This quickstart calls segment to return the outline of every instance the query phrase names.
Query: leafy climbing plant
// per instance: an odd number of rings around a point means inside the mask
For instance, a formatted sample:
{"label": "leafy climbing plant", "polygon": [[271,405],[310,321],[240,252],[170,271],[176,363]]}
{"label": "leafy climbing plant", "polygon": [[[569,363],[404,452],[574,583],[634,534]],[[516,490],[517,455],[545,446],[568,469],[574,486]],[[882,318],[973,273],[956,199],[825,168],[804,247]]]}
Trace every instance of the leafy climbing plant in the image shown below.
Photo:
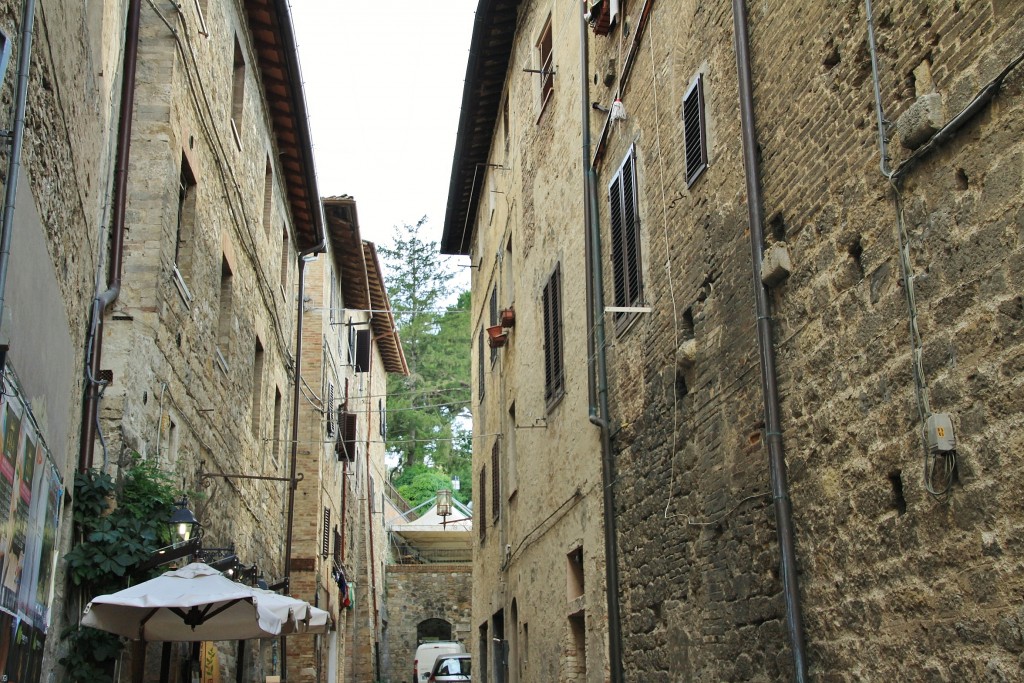
{"label": "leafy climbing plant", "polygon": [[[118,482],[105,472],[91,471],[76,474],[74,518],[79,540],[66,556],[70,580],[88,596],[114,592],[128,586],[130,580],[150,578],[137,570],[156,550],[169,544],[170,534],[167,524],[180,493],[173,485],[169,474],[134,453],[128,467],[123,468]],[[122,649],[120,639],[112,634],[85,627],[69,629],[63,636],[69,639],[69,654],[61,659],[70,680],[80,683],[97,683],[110,680],[110,669]]]}

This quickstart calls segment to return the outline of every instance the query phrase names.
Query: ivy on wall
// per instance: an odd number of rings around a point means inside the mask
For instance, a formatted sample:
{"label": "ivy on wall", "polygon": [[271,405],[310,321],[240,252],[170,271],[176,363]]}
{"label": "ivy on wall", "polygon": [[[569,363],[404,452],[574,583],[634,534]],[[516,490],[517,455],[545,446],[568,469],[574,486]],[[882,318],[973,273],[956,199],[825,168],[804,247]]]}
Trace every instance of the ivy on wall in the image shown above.
{"label": "ivy on wall", "polygon": [[[88,599],[97,595],[115,592],[151,576],[139,572],[138,567],[156,551],[170,543],[169,521],[180,492],[171,484],[170,475],[135,453],[128,467],[122,469],[118,482],[105,472],[91,471],[75,474],[74,520],[78,542],[66,556],[69,577]],[[78,683],[105,683],[110,682],[114,665],[122,649],[122,642],[116,635],[87,627],[74,627],[62,634],[68,641],[68,654],[60,660],[66,671],[68,680]]]}

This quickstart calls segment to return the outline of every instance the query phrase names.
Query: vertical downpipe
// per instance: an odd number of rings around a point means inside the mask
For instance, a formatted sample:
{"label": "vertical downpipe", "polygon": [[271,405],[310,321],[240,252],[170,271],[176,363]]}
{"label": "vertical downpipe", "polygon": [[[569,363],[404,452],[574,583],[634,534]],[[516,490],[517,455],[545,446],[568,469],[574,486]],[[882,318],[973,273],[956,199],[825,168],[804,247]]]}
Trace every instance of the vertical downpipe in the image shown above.
{"label": "vertical downpipe", "polygon": [[803,683],[807,678],[803,630],[796,570],[791,508],[787,485],[772,334],[766,289],[761,281],[761,261],[763,250],[763,212],[761,190],[761,174],[755,128],[745,0],[733,0],[744,164],[746,180],[752,257],[752,276],[756,305],[757,329],[764,405],[766,441],[768,447],[772,497],[775,510],[780,556],[780,570],[794,670],[794,680]]}
{"label": "vertical downpipe", "polygon": [[[301,369],[302,335],[304,304],[305,256],[320,251],[321,245],[311,248],[298,254],[298,300],[296,318],[296,335],[292,425],[289,477],[285,549],[284,574],[291,585],[291,571],[295,493],[298,482],[296,478],[299,411],[301,395]],[[283,635],[280,639],[282,681],[288,681],[287,654],[287,639]]]}
{"label": "vertical downpipe", "polygon": [[110,262],[108,276],[108,289],[94,299],[93,304],[86,384],[80,447],[79,471],[85,472],[93,466],[94,443],[97,431],[97,419],[99,394],[97,378],[100,374],[103,333],[103,313],[118,298],[121,286],[128,173],[132,127],[141,8],[141,0],[130,0],[126,22],[121,95],[121,107],[119,119],[113,199],[113,216],[111,230]]}
{"label": "vertical downpipe", "polygon": [[601,434],[602,480],[604,516],[604,537],[610,683],[624,683],[622,649],[614,494],[614,472],[608,420],[608,388],[605,343],[603,281],[601,262],[599,219],[596,190],[596,174],[591,161],[590,111],[588,86],[589,78],[587,24],[585,19],[586,3],[581,1],[580,21],[582,158],[585,175],[584,186],[587,266],[588,382],[593,387],[593,367],[596,359],[597,381],[596,391],[590,390],[589,418],[591,423],[599,427]]}

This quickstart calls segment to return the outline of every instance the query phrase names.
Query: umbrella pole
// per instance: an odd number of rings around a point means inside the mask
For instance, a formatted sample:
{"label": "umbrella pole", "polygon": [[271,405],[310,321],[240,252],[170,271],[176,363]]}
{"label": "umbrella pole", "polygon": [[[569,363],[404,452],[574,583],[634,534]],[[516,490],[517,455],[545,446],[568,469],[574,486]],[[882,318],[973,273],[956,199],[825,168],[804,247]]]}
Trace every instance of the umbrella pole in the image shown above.
{"label": "umbrella pole", "polygon": [[132,645],[132,679],[133,683],[144,683],[146,642],[142,640],[139,641],[131,641]]}
{"label": "umbrella pole", "polygon": [[169,683],[171,652],[172,645],[170,641],[165,641],[162,646],[161,665],[161,672],[160,683]]}

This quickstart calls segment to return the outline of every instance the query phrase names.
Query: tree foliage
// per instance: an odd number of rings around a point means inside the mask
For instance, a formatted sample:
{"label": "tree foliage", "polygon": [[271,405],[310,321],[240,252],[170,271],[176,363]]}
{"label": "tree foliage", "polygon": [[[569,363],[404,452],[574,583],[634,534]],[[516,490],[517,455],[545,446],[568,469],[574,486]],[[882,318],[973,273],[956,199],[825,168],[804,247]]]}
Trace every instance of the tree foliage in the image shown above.
{"label": "tree foliage", "polygon": [[[388,383],[388,414],[387,449],[399,457],[400,467],[408,478],[420,477],[425,482],[424,473],[415,466],[436,470],[446,477],[457,476],[469,482],[471,453],[466,425],[470,398],[469,290],[455,293],[452,285],[453,273],[440,265],[438,245],[421,237],[427,221],[425,216],[414,225],[396,226],[391,247],[378,248],[387,265],[387,288],[410,372],[409,376],[390,375]],[[403,479],[404,485],[411,486],[413,482]]]}

